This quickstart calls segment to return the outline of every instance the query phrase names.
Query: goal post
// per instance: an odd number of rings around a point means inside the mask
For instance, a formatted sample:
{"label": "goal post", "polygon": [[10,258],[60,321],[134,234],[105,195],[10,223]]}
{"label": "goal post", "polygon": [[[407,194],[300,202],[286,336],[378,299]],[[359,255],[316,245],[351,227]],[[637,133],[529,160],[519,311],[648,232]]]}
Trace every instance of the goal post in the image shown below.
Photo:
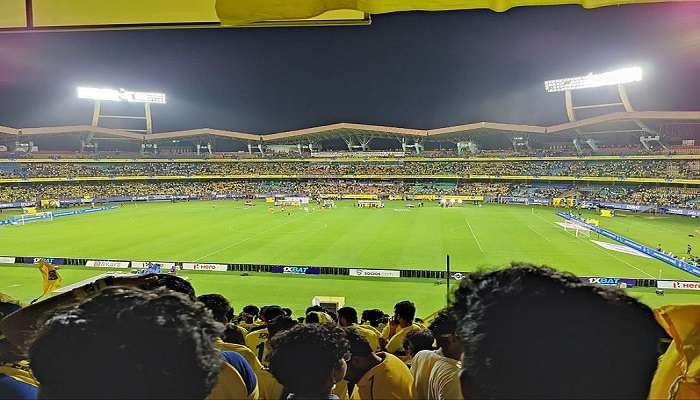
{"label": "goal post", "polygon": [[572,234],[576,237],[580,237],[589,238],[591,235],[591,229],[582,223],[578,223],[574,221],[567,221],[559,224],[564,230],[566,232]]}

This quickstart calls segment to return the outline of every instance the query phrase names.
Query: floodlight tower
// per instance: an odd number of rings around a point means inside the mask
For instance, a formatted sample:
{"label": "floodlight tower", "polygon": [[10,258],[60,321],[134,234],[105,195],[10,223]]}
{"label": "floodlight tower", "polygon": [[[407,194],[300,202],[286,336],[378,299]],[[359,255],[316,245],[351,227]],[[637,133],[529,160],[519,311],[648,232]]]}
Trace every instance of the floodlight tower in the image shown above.
{"label": "floodlight tower", "polygon": [[[119,128],[124,130],[149,134],[153,132],[152,116],[150,104],[166,104],[166,95],[162,93],[128,91],[124,89],[106,89],[86,87],[77,87],[78,98],[93,100],[94,104],[92,122],[92,126],[99,127],[101,119],[132,120],[143,120],[145,124],[145,129]],[[106,115],[102,113],[102,101],[122,102],[143,104],[144,110],[144,115]],[[88,144],[96,147],[96,144],[92,143],[93,139],[92,133],[88,139]],[[142,150],[146,145],[145,141],[142,145]]]}
{"label": "floodlight tower", "polygon": [[[621,108],[628,112],[635,111],[629,100],[624,84],[642,81],[642,69],[638,67],[630,67],[599,74],[590,74],[583,76],[544,81],[545,90],[550,93],[559,92],[564,92],[565,109],[570,123],[577,120],[576,111],[586,109],[610,109]],[[573,91],[581,89],[603,87],[606,86],[617,86],[616,99],[607,103],[580,105],[574,105]],[[577,128],[576,132],[582,135],[596,133],[642,132],[640,142],[648,149],[647,142],[654,140],[661,144],[657,133],[642,121],[636,119],[632,121],[637,125],[638,129],[591,132],[586,132]],[[583,141],[593,150],[597,149],[595,140],[589,138]],[[582,141],[575,140],[574,144],[578,150]],[[644,134],[656,134],[656,137],[644,136]]]}

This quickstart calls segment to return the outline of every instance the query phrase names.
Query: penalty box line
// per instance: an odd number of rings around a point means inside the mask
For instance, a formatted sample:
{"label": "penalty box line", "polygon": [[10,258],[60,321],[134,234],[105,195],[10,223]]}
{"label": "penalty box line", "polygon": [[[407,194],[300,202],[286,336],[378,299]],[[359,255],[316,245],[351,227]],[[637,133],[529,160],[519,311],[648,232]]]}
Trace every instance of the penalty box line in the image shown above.
{"label": "penalty box line", "polygon": [[481,245],[480,242],[467,218],[465,216],[465,221],[479,249],[482,254],[485,254]]}

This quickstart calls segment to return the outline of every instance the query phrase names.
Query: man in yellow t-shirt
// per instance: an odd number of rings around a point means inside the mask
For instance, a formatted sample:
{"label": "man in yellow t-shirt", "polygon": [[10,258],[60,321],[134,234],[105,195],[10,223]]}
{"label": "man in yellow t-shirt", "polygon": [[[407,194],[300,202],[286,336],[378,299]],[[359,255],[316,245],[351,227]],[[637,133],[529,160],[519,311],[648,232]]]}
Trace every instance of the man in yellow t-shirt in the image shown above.
{"label": "man in yellow t-shirt", "polygon": [[400,359],[393,355],[385,352],[379,353],[374,353],[369,344],[356,330],[348,329],[346,335],[350,344],[351,357],[347,364],[346,380],[354,387],[351,398],[357,400],[373,400],[412,399],[413,378],[408,368]]}
{"label": "man in yellow t-shirt", "polygon": [[245,338],[245,343],[248,348],[255,353],[263,365],[267,366],[267,357],[269,353],[269,348],[268,341],[270,336],[267,327],[266,327],[269,322],[278,317],[284,316],[284,312],[280,306],[265,306],[261,312],[261,318],[265,325],[253,328],[250,331]]}
{"label": "man in yellow t-shirt", "polygon": [[373,351],[380,351],[379,336],[374,330],[362,325],[358,325],[358,320],[357,311],[351,307],[343,307],[338,310],[338,325],[345,328],[351,327],[357,330],[358,333],[367,340]]}
{"label": "man in yellow t-shirt", "polygon": [[384,350],[397,356],[401,357],[405,357],[406,355],[403,349],[403,343],[405,338],[410,332],[423,329],[420,325],[413,322],[416,310],[414,304],[409,301],[403,301],[396,304],[394,308],[394,316],[383,330],[381,343]]}

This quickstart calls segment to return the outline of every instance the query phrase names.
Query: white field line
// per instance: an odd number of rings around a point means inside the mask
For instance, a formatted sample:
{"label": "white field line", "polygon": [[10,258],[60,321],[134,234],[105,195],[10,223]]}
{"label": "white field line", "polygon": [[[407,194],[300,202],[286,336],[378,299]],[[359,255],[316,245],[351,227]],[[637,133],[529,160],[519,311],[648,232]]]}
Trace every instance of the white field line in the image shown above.
{"label": "white field line", "polygon": [[[638,271],[651,278],[654,278],[654,276],[645,271],[626,261],[620,258],[599,246],[594,244],[591,240],[584,240],[585,243],[587,243],[594,248],[600,250],[603,254],[613,258],[618,261]],[[534,214],[539,218],[548,224],[552,223],[549,221],[537,214]]]}
{"label": "white field line", "polygon": [[293,219],[286,222],[279,224],[273,226],[265,230],[261,231],[256,234],[232,243],[228,245],[214,251],[201,256],[195,259],[194,262],[198,262],[207,257],[217,254],[246,242],[261,235],[288,224],[294,221]]}
{"label": "white field line", "polygon": [[477,236],[475,234],[471,225],[466,217],[465,216],[465,221],[481,253],[484,254],[483,248],[482,247],[479,241]]}

